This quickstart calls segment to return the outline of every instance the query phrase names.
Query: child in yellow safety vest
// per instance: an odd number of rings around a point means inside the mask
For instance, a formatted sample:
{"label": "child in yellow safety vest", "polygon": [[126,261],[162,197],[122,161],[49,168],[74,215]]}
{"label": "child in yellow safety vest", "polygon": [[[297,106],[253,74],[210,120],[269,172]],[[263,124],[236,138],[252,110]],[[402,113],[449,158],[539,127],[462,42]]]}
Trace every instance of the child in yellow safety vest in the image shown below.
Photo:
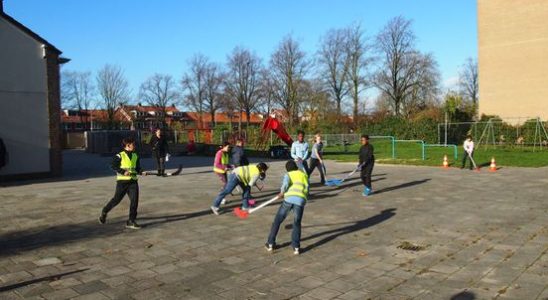
{"label": "child in yellow safety vest", "polygon": [[126,224],[126,228],[135,229],[140,229],[140,225],[136,224],[139,190],[137,175],[142,175],[147,176],[146,172],[142,171],[138,155],[134,152],[135,148],[135,141],[131,138],[125,138],[122,142],[124,149],[113,158],[111,167],[117,174],[117,181],[115,193],[113,197],[105,206],[102,210],[99,220],[100,224],[105,224],[108,212],[118,205],[126,194],[127,194],[130,200],[130,205],[129,218]]}
{"label": "child in yellow safety vest", "polygon": [[214,161],[213,170],[220,179],[222,183],[222,190],[226,186],[227,180],[227,172],[230,168],[229,161],[229,155],[230,143],[224,142],[220,149],[216,153]]}
{"label": "child in yellow safety vest", "polygon": [[305,206],[309,192],[309,183],[307,174],[304,171],[300,170],[297,164],[294,160],[291,160],[286,163],[286,169],[288,173],[284,176],[280,194],[277,196],[284,199],[280,206],[272,224],[270,233],[265,246],[268,251],[273,251],[276,245],[276,238],[280,226],[287,216],[292,209],[294,216],[292,230],[292,242],[291,242],[294,254],[298,255],[300,250],[301,224]]}
{"label": "child in yellow safety vest", "polygon": [[228,177],[227,183],[223,189],[214,200],[211,209],[215,215],[219,215],[219,208],[226,196],[232,193],[233,190],[238,186],[240,186],[242,190],[242,210],[248,210],[251,189],[259,179],[264,180],[266,176],[266,172],[268,167],[265,163],[261,162],[256,165],[241,166],[235,169]]}

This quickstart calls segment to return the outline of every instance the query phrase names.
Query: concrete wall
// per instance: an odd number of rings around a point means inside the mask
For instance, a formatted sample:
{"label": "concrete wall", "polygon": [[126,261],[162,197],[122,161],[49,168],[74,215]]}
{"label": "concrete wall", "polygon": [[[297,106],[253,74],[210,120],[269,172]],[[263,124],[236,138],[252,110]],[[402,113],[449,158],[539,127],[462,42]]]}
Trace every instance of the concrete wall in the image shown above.
{"label": "concrete wall", "polygon": [[479,71],[479,85],[480,89],[479,112],[490,115],[498,115],[504,118],[540,116],[543,120],[548,120],[548,0],[478,0]]}
{"label": "concrete wall", "polygon": [[4,168],[0,169],[0,176],[5,175],[39,173],[50,172],[50,140],[46,60],[43,58],[42,45],[0,17],[0,138],[3,139],[9,153],[9,162]]}

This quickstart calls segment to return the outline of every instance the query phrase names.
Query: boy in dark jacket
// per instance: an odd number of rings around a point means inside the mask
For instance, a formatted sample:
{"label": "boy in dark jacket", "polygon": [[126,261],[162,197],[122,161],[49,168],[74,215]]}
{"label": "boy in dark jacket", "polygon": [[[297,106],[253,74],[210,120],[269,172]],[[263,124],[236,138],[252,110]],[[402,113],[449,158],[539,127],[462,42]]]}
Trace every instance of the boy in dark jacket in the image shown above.
{"label": "boy in dark jacket", "polygon": [[152,148],[152,153],[155,158],[157,166],[158,171],[157,176],[166,176],[165,171],[165,166],[166,156],[169,151],[168,143],[161,129],[159,128],[155,130],[155,133],[150,140],[150,144]]}
{"label": "boy in dark jacket", "polygon": [[359,161],[361,168],[361,178],[363,183],[365,187],[362,195],[367,196],[372,193],[371,178],[373,168],[375,159],[374,154],[374,150],[373,146],[369,142],[369,135],[361,135],[361,143],[362,145],[360,149],[359,157]]}
{"label": "boy in dark jacket", "polygon": [[237,138],[235,147],[232,148],[231,153],[231,164],[236,167],[244,166],[249,165],[249,162],[245,153],[243,146],[244,148],[244,143],[243,139],[238,139]]}
{"label": "boy in dark jacket", "polygon": [[130,200],[130,205],[129,218],[126,224],[126,228],[133,229],[140,229],[140,226],[136,222],[139,192],[139,188],[137,178],[137,174],[146,176],[148,174],[142,171],[138,155],[134,152],[135,148],[135,141],[131,138],[125,138],[122,142],[124,149],[113,158],[111,167],[117,174],[116,190],[114,196],[106,205],[102,210],[99,220],[100,224],[105,224],[108,212],[118,205],[126,194],[127,194]]}

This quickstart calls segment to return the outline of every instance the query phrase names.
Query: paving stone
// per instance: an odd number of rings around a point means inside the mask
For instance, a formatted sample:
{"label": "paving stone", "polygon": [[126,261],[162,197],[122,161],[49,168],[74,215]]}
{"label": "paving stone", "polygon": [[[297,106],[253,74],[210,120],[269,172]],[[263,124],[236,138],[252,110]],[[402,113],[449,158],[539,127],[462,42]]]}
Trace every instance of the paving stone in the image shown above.
{"label": "paving stone", "polygon": [[44,266],[58,264],[62,263],[62,262],[59,258],[55,257],[48,257],[33,262],[39,266]]}
{"label": "paving stone", "polygon": [[[365,201],[360,196],[358,177],[350,178],[342,189],[314,185],[303,219],[302,243],[304,251],[298,257],[292,254],[289,246],[291,215],[282,226],[278,239],[281,248],[269,254],[262,247],[279,204],[268,206],[245,220],[235,218],[228,207],[222,216],[213,216],[208,207],[218,191],[218,182],[210,174],[211,157],[174,157],[174,164],[183,163],[186,169],[181,176],[164,178],[149,177],[140,181],[139,221],[146,226],[140,231],[125,230],[123,226],[127,217],[128,201],[124,201],[109,214],[108,224],[101,226],[95,221],[102,205],[112,196],[115,179],[103,170],[111,158],[74,151],[66,151],[65,167],[77,165],[69,180],[48,181],[1,187],[4,195],[9,195],[3,203],[0,218],[14,220],[5,229],[18,235],[0,236],[0,287],[74,270],[87,270],[49,282],[33,283],[1,296],[65,298],[75,297],[121,299],[321,299],[325,298],[346,299],[448,299],[465,290],[474,291],[476,299],[491,298],[507,286],[500,299],[546,298],[548,219],[545,200],[548,196],[543,177],[548,168],[505,168],[496,174],[482,172],[472,174],[458,170],[420,167],[376,165],[373,178],[386,178],[373,183],[378,192]],[[252,192],[260,200],[267,199],[276,192],[284,169],[284,161],[272,161],[266,185],[267,192]],[[332,174],[346,173],[355,165],[328,161]],[[404,241],[428,245],[423,251],[407,251],[396,247]],[[143,158],[144,169],[154,168],[152,158]],[[241,196],[229,197],[229,206],[237,206]],[[521,178],[528,178],[526,187],[514,185]],[[84,165],[87,169],[85,180],[77,174]],[[492,190],[497,190],[497,197],[492,197]]]}
{"label": "paving stone", "polygon": [[94,281],[86,283],[85,283],[71,287],[80,294],[88,294],[96,292],[98,292],[109,287],[109,286],[104,283],[100,281]]}
{"label": "paving stone", "polygon": [[79,296],[77,292],[70,288],[66,288],[66,289],[57,290],[52,292],[42,294],[41,296],[46,299],[54,299],[59,300],[64,299],[68,299]]}
{"label": "paving stone", "polygon": [[318,299],[332,299],[342,294],[341,292],[334,290],[322,287],[317,287],[319,288],[315,288],[304,294],[302,295]]}

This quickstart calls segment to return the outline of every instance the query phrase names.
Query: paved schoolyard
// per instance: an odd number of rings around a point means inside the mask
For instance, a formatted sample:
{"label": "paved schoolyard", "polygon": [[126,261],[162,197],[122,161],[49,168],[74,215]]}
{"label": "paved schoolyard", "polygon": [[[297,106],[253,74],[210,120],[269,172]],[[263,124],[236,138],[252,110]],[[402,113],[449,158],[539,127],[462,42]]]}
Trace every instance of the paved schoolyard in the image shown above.
{"label": "paved schoolyard", "polygon": [[[494,174],[482,169],[480,173],[454,169],[376,165],[373,179],[375,194],[365,200],[361,195],[361,186],[356,176],[339,188],[314,186],[304,213],[301,256],[294,256],[289,246],[291,217],[280,230],[278,242],[282,247],[269,254],[263,246],[278,204],[266,207],[244,220],[237,219],[230,210],[239,204],[239,195],[231,197],[224,214],[215,217],[208,209],[219,187],[218,179],[210,171],[210,158],[176,158],[171,167],[180,162],[186,166],[181,176],[165,178],[153,176],[140,179],[141,192],[138,221],[145,227],[137,232],[123,229],[129,207],[127,199],[110,213],[107,225],[98,225],[97,218],[101,208],[114,192],[114,178],[106,168],[110,159],[71,150],[65,153],[66,176],[63,180],[20,183],[0,186],[0,299],[31,299],[259,299],[548,299],[548,168],[529,169],[503,168]],[[258,200],[266,200],[277,192],[283,168],[283,161],[271,162],[264,191],[253,193]],[[329,178],[340,178],[355,165],[328,162]],[[144,159],[144,167],[152,168],[151,159]],[[313,175],[312,183],[320,179]]]}

